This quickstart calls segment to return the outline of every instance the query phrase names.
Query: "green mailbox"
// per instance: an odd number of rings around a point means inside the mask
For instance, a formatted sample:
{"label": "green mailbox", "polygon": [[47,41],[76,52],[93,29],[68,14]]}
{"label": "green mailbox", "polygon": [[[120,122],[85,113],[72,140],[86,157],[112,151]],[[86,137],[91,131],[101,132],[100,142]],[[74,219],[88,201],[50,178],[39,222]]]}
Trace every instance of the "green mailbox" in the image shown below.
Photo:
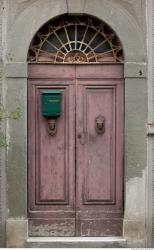
{"label": "green mailbox", "polygon": [[47,90],[42,90],[42,115],[48,118],[51,117],[57,117],[61,115],[61,90],[59,89],[45,89]]}

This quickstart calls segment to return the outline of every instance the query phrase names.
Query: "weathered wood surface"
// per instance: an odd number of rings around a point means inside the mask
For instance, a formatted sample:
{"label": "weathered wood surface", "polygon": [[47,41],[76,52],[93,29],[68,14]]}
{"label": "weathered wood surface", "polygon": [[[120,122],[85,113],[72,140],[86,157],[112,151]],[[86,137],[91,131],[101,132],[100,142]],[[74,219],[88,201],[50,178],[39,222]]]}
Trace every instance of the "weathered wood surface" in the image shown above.
{"label": "weathered wood surface", "polygon": [[[75,132],[74,93],[73,81],[68,82],[50,81],[39,81],[29,81],[29,109],[28,107],[29,121],[28,125],[29,133],[29,182],[28,186],[29,192],[29,217],[37,218],[30,223],[34,235],[36,233],[34,229],[38,224],[45,225],[42,227],[51,229],[51,235],[53,235],[53,227],[55,231],[54,235],[65,236],[63,235],[73,236],[75,231],[75,199],[74,201],[75,193],[75,154],[74,150],[75,141],[74,136]],[[57,120],[57,133],[53,136],[49,135],[47,128],[48,120],[42,116],[41,89],[60,88],[62,92],[62,115]],[[40,235],[45,235],[40,231],[39,229]],[[51,223],[52,227],[46,225]],[[52,223],[47,220],[50,218]],[[48,231],[47,235],[50,235]],[[43,219],[38,219],[39,218],[45,218]]]}
{"label": "weathered wood surface", "polygon": [[[29,90],[28,94],[29,102],[28,110],[29,118],[29,142],[28,146],[29,150],[29,156],[28,160],[29,168],[29,210],[28,208],[30,234],[34,236],[91,236],[118,235],[122,235],[123,201],[123,150],[124,146],[123,142],[124,124],[123,81],[121,80],[123,69],[121,65],[96,66],[92,65],[80,66],[71,65],[67,66],[43,65],[30,65],[29,72],[30,79],[28,85]],[[49,135],[47,129],[47,120],[42,116],[41,109],[41,89],[48,88],[60,88],[62,91],[62,114],[57,120],[57,134],[54,136]],[[105,132],[102,134],[97,134],[95,118],[100,115],[105,118]]]}
{"label": "weathered wood surface", "polygon": [[[88,79],[88,81],[78,80],[77,104],[77,108],[76,112],[77,116],[77,130],[85,132],[85,144],[81,146],[81,141],[77,137],[77,176],[76,180],[77,184],[77,213],[78,235],[81,236],[122,235],[123,200],[123,130],[124,125],[123,122],[123,81],[115,81],[109,82],[105,81]],[[97,134],[95,127],[95,118],[99,115],[105,116],[105,130],[104,134]]]}

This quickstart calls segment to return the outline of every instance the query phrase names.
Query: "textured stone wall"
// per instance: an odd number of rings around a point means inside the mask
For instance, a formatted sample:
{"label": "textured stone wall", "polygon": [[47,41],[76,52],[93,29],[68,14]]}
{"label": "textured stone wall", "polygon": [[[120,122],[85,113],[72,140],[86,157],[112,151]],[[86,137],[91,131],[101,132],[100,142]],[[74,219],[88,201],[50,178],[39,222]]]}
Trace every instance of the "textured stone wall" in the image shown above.
{"label": "textured stone wall", "polygon": [[[151,11],[152,17],[150,14],[150,21],[152,25],[152,28],[150,25],[151,31],[150,33],[149,31],[148,38],[150,43],[149,50],[149,54],[147,55],[151,58],[148,58],[149,64],[150,77],[149,82],[149,104],[149,115],[150,123],[154,124],[154,1],[151,1]],[[150,173],[148,174],[152,174],[151,186],[151,190],[150,191],[151,197],[149,197],[149,202],[151,199],[152,205],[152,245],[150,246],[154,247],[154,134],[152,134],[150,140],[149,138],[149,142],[151,145],[151,156],[150,154],[151,160],[151,164]],[[151,71],[150,69],[151,67]]]}
{"label": "textured stone wall", "polygon": [[[1,148],[0,146],[0,247],[4,247],[5,245],[5,168],[4,170],[5,164],[5,148]],[[4,96],[3,95],[3,87],[4,73],[3,68],[4,70],[4,64],[3,57],[5,49],[4,46],[5,43],[3,38],[3,33],[5,33],[5,27],[6,19],[4,20],[5,13],[6,9],[5,6],[5,2],[2,0],[0,2],[0,105],[2,105]],[[0,122],[0,134],[5,134],[5,125],[3,121],[1,124]]]}
{"label": "textured stone wall", "polygon": [[149,135],[148,140],[148,171],[147,180],[148,184],[147,207],[147,216],[148,220],[147,233],[147,246],[150,247],[154,247],[154,1],[152,0],[148,0],[146,1],[147,5],[146,7],[147,19],[147,39],[148,61],[148,131]]}
{"label": "textured stone wall", "polygon": [[[3,3],[1,0],[0,5],[0,104],[2,101],[2,64],[3,66],[2,61],[2,13]],[[3,236],[1,235],[3,235],[2,231],[3,225],[2,227],[3,222],[2,215],[2,191],[1,193],[2,187],[2,159],[0,155],[0,245],[1,247],[3,240]],[[0,132],[2,131],[1,124],[0,125]]]}

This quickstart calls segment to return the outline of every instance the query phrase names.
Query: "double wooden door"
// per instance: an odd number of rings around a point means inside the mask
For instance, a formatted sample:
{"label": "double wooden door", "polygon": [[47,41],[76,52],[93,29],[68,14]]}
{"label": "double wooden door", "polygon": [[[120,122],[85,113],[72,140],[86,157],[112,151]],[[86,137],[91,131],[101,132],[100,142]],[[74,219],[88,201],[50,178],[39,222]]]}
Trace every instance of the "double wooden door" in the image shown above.
{"label": "double wooden door", "polygon": [[[30,235],[37,236],[89,236],[122,235],[123,204],[123,126],[124,106],[123,101],[123,69],[122,65],[40,65],[31,64],[29,68],[28,95],[28,195],[28,206],[29,228]],[[55,135],[49,134],[47,127],[47,120],[42,114],[42,104],[41,100],[42,90],[49,89],[60,89],[62,94],[62,109],[61,116],[56,119],[57,131]]]}

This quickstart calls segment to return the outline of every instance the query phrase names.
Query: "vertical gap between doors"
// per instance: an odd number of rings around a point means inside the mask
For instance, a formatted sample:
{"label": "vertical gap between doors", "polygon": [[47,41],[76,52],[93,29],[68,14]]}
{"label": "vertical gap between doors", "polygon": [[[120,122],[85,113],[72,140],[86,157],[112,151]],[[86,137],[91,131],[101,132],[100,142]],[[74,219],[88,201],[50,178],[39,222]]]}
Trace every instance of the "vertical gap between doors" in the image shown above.
{"label": "vertical gap between doors", "polygon": [[74,169],[75,173],[75,236],[77,236],[77,211],[76,213],[77,209],[77,192],[76,194],[77,190],[77,156],[76,158],[77,154],[77,128],[76,130],[77,126],[76,121],[78,120],[76,119],[77,113],[77,86],[76,71],[76,65],[74,66],[75,68],[75,171]]}

